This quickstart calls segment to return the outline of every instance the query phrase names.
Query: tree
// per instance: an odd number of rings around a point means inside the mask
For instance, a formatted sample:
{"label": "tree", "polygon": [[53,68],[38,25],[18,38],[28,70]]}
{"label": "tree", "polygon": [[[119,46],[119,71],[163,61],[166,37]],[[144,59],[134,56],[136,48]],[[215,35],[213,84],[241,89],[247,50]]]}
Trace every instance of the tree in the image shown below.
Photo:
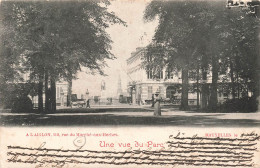
{"label": "tree", "polygon": [[[163,2],[153,1],[147,6],[144,18],[148,21],[154,19],[158,16],[159,21],[159,25],[154,36],[154,45],[149,47],[148,50],[154,46],[160,45],[164,47],[163,48],[160,57],[164,58],[158,58],[158,55],[154,55],[152,51],[148,53],[154,56],[154,60],[163,60],[160,64],[156,63],[155,65],[160,65],[169,66],[177,71],[181,70],[182,74],[182,92],[181,105],[180,109],[186,110],[189,109],[188,104],[188,97],[189,75],[189,71],[197,67],[191,60],[196,60],[201,55],[197,52],[202,50],[201,49],[204,44],[205,39],[206,35],[202,35],[201,27],[202,28],[206,29],[206,23],[209,23],[207,19],[212,16],[203,13],[208,3],[201,3],[188,1],[182,2]],[[200,41],[200,37],[204,37],[203,41]],[[199,26],[199,24],[205,25],[205,27]]]}
{"label": "tree", "polygon": [[[4,14],[8,11],[1,8],[0,13],[0,66],[0,97],[1,105],[10,107],[10,103],[11,103],[15,96],[12,94],[13,92],[14,87],[10,87],[10,83],[14,83],[16,81],[21,79],[21,75],[19,74],[23,71],[20,67],[20,63],[21,59],[13,50],[13,38],[18,32],[15,31],[15,24],[11,22],[10,23],[11,17],[10,15],[5,16]],[[1,6],[2,8],[2,3]]]}
{"label": "tree", "polygon": [[[257,39],[255,35],[257,30],[257,20],[248,18],[243,12],[231,11],[225,8],[225,2],[197,2],[195,1],[167,2],[152,1],[146,8],[144,17],[146,21],[155,19],[159,19],[159,24],[156,30],[152,44],[148,46],[148,55],[152,57],[151,62],[145,62],[150,68],[153,67],[155,71],[163,66],[182,71],[182,100],[181,109],[187,109],[188,101],[188,87],[189,72],[195,70],[199,66],[201,69],[202,87],[202,108],[216,111],[218,107],[218,92],[220,80],[220,74],[227,82],[231,79],[232,94],[235,99],[236,89],[239,94],[241,89],[239,83],[246,83],[245,86],[250,81],[256,84],[256,64],[257,52],[255,52],[256,44]],[[208,74],[212,76],[211,84],[207,84],[208,78]],[[258,90],[255,84],[252,90]],[[201,59],[201,64],[197,61]]]}
{"label": "tree", "polygon": [[94,72],[103,73],[102,69],[105,65],[105,59],[115,59],[114,55],[110,51],[111,48],[110,43],[112,42],[109,36],[105,31],[111,24],[125,24],[122,20],[115,16],[113,12],[107,12],[107,6],[111,3],[107,1],[59,2],[41,2],[4,2],[6,5],[1,6],[4,7],[9,6],[8,15],[12,16],[11,22],[16,24],[15,30],[20,32],[15,38],[19,39],[14,45],[16,45],[16,52],[25,57],[24,65],[31,69],[31,79],[39,82],[39,95],[41,94],[42,82],[45,78],[45,84],[46,104],[50,98],[51,111],[55,111],[56,105],[55,101],[56,97],[55,91],[56,87],[56,81],[61,79],[71,81],[73,77],[82,67],[86,67]]}

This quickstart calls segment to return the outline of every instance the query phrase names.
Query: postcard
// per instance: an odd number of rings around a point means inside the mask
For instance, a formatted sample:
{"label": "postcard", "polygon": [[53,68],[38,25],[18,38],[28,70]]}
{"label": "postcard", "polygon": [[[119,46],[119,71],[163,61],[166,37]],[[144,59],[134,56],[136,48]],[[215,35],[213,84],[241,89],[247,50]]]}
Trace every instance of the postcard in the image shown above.
{"label": "postcard", "polygon": [[65,168],[106,167],[117,168],[121,167],[176,168],[241,168],[260,168],[260,123],[259,100],[260,87],[259,20],[259,9],[260,1],[246,0],[213,1],[171,0],[86,0],[74,1],[70,0],[9,1],[0,2],[0,153],[0,168]]}

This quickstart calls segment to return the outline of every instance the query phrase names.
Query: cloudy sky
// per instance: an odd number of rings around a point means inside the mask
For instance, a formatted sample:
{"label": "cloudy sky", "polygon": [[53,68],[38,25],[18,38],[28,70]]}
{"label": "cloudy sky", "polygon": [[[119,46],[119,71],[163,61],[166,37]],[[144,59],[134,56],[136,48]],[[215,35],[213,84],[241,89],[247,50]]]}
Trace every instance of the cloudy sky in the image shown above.
{"label": "cloudy sky", "polygon": [[[153,36],[155,29],[157,25],[157,21],[145,23],[143,19],[143,15],[145,8],[148,3],[148,0],[116,0],[109,6],[109,10],[115,12],[115,14],[127,23],[127,28],[122,25],[114,25],[110,27],[107,31],[110,35],[113,42],[112,47],[112,53],[118,58],[115,60],[108,60],[107,63],[109,67],[105,68],[105,72],[108,76],[104,77],[99,75],[90,75],[83,72],[78,73],[78,79],[73,81],[73,92],[79,95],[84,94],[88,88],[91,96],[100,95],[101,81],[104,80],[106,84],[106,96],[113,96],[116,94],[117,90],[118,77],[121,76],[122,87],[123,91],[126,91],[127,85],[126,63],[126,59],[130,57],[131,53],[138,47],[142,47],[147,45],[151,40]],[[140,39],[143,35],[143,40]]]}

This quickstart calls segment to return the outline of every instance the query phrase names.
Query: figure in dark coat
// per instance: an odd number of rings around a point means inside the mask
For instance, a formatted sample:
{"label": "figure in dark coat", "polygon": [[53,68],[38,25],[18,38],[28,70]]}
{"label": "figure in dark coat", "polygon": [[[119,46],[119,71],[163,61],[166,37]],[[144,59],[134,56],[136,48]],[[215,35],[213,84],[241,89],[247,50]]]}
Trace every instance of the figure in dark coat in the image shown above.
{"label": "figure in dark coat", "polygon": [[86,108],[90,108],[90,99],[87,100],[87,104]]}
{"label": "figure in dark coat", "polygon": [[161,116],[161,111],[160,102],[161,100],[159,96],[159,92],[156,92],[155,97],[156,95],[155,99],[154,110],[154,116]]}

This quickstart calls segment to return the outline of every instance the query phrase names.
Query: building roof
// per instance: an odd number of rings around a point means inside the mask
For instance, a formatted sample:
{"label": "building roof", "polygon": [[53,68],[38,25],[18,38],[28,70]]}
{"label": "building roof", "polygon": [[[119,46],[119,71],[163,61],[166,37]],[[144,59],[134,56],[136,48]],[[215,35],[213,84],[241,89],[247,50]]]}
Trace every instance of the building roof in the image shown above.
{"label": "building roof", "polygon": [[132,62],[133,60],[139,56],[141,55],[139,54],[143,52],[141,51],[143,51],[147,48],[143,47],[139,47],[135,49],[137,50],[133,52],[132,52],[130,57],[126,60],[128,64]]}

